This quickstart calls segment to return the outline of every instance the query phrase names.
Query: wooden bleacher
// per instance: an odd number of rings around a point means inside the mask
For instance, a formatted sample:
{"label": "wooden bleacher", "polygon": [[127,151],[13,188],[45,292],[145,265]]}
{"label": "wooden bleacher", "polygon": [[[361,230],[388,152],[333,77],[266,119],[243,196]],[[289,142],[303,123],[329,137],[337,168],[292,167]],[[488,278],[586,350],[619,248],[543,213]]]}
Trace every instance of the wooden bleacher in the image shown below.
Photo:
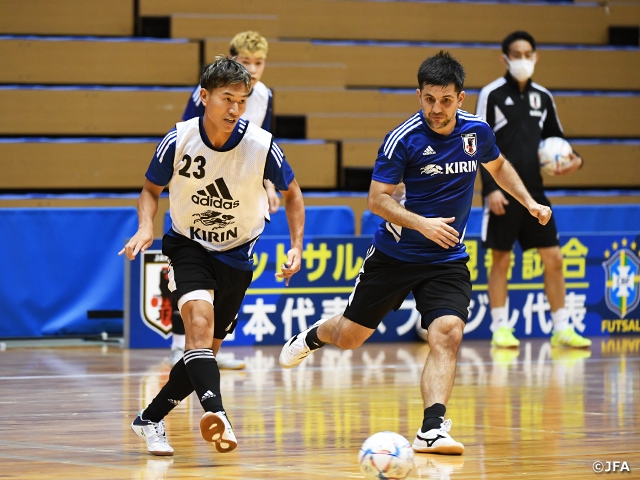
{"label": "wooden bleacher", "polygon": [[[446,45],[386,44],[374,42],[368,44],[352,42],[305,42],[269,41],[268,67],[273,62],[337,62],[347,64],[347,87],[385,88],[417,88],[416,76],[418,67],[423,60],[443,49],[450,51],[464,66],[467,74],[466,88],[482,88],[506,71],[500,60],[502,54],[499,45],[467,46],[461,44]],[[604,48],[573,49],[542,46],[538,50],[540,61],[536,69],[535,81],[550,89],[640,90],[640,50]],[[205,43],[205,61],[210,63],[217,54],[228,51],[229,39],[207,39]]]}
{"label": "wooden bleacher", "polygon": [[[113,142],[101,139],[0,141],[0,161],[9,174],[0,179],[0,190],[138,190],[156,142],[179,120],[200,71],[200,58],[209,63],[218,54],[228,54],[229,39],[240,30],[255,29],[268,37],[270,49],[263,82],[274,90],[275,115],[305,115],[309,142],[280,142],[304,189],[335,189],[340,168],[370,168],[384,135],[419,108],[414,94],[390,89],[416,89],[416,69],[426,57],[446,48],[466,67],[468,96],[463,108],[474,113],[478,90],[504,73],[499,44],[507,32],[525,27],[540,42],[535,81],[554,91],[561,122],[568,137],[640,139],[640,126],[636,114],[640,101],[640,49],[607,47],[609,25],[639,25],[640,2],[610,2],[607,7],[600,5],[409,2],[368,2],[349,0],[236,0],[138,0],[139,17],[170,17],[172,41],[129,38],[134,32],[134,0],[91,2],[84,0],[24,0],[19,2],[0,1],[0,35],[96,35],[116,38],[56,37],[0,37],[0,83],[18,85],[0,88],[0,136],[93,137],[113,136]],[[587,161],[584,168],[572,176],[545,178],[547,186],[561,188],[638,188],[640,145],[631,141],[573,143]],[[308,204],[352,204],[358,217],[367,200],[361,197],[310,198]],[[456,18],[455,28],[438,28],[442,18]],[[69,85],[65,88],[22,87],[22,85]],[[185,88],[137,88],[142,87],[181,86]],[[603,201],[619,201],[619,197],[603,197]],[[133,88],[111,88],[103,86],[128,85]],[[619,96],[602,92],[619,91]]]}
{"label": "wooden bleacher", "polygon": [[131,36],[134,32],[134,0],[89,1],[85,0],[1,0],[0,5],[0,33],[4,34],[25,35],[88,35],[111,36]]}
{"label": "wooden bleacher", "polygon": [[[544,175],[545,185],[556,188],[637,188],[640,183],[640,141],[612,143],[594,143],[577,140],[572,142],[573,146],[585,160],[584,167],[571,175],[561,176],[550,176]],[[346,168],[372,168],[376,158],[381,142],[376,140],[347,140],[342,143],[342,165]],[[475,189],[479,191],[480,187],[478,183]]]}
{"label": "wooden bleacher", "polygon": [[[280,38],[296,38],[378,40],[500,42],[506,31],[522,29],[522,19],[526,19],[526,27],[540,43],[603,45],[607,43],[609,26],[632,20],[638,11],[636,5],[622,5],[607,9],[601,5],[578,6],[563,4],[532,5],[525,3],[380,2],[305,0],[273,0],[266,2],[251,0],[240,0],[232,2],[197,0],[140,0],[140,16],[170,16],[178,14],[190,14],[194,25],[201,24],[196,15],[204,16],[229,14],[244,15],[276,15],[275,28]],[[440,19],[455,18],[455,28],[437,28]],[[239,22],[235,31],[240,31],[244,28]]]}
{"label": "wooden bleacher", "polygon": [[[65,140],[25,138],[19,141],[0,141],[0,168],[12,174],[0,176],[0,190],[24,191],[53,190],[101,190],[140,189],[144,181],[144,175],[160,138],[115,140],[86,138]],[[338,175],[336,159],[337,145],[331,142],[299,142],[286,140],[279,143],[295,172],[299,183],[307,188],[336,188]]]}
{"label": "wooden bleacher", "polygon": [[194,85],[198,83],[199,61],[199,46],[196,42],[138,39],[75,39],[55,37],[44,38],[8,38],[0,39],[0,57],[3,67],[0,71],[0,83],[31,84],[51,84],[148,85]]}

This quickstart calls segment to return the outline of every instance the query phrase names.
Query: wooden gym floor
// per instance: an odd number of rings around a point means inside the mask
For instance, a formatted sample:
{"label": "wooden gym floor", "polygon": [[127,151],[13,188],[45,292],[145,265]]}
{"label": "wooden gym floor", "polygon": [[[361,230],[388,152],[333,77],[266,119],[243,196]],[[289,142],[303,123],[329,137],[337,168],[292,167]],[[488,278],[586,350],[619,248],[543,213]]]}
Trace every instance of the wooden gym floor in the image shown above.
{"label": "wooden gym floor", "polygon": [[[202,409],[193,395],[167,417],[168,438],[175,451],[175,457],[153,457],[129,428],[129,424],[168,378],[167,350],[124,350],[114,345],[66,347],[23,347],[10,345],[0,353],[0,479],[118,479],[147,480],[212,478],[221,479],[338,479],[361,478],[357,464],[358,448],[367,436],[381,430],[394,430],[412,441],[423,414],[418,384],[428,348],[424,343],[384,344],[370,343],[355,351],[340,351],[330,346],[311,356],[298,369],[282,370],[278,364],[279,346],[226,348],[247,361],[246,371],[222,371],[223,398],[240,444],[236,451],[222,455],[201,439],[197,428]],[[446,416],[453,419],[452,436],[466,445],[466,454],[457,457],[417,454],[412,479],[582,479],[595,477],[593,462],[627,462],[630,473],[622,472],[623,478],[640,478],[640,336],[595,339],[590,351],[555,349],[544,339],[524,341],[519,350],[491,350],[488,341],[464,341],[460,349],[457,378]]]}

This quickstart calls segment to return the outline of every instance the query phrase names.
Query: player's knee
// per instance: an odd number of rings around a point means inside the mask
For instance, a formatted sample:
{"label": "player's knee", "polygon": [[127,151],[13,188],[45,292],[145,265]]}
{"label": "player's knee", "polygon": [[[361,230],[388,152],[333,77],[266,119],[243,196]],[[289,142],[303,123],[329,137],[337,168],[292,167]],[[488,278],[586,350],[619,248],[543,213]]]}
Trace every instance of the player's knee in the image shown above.
{"label": "player's knee", "polygon": [[550,271],[561,272],[563,267],[563,258],[561,253],[558,248],[558,251],[553,253],[546,256],[544,264],[546,270]]}
{"label": "player's knee", "polygon": [[511,257],[510,252],[494,251],[493,253],[493,257],[492,270],[497,270],[498,272],[505,273],[508,271],[510,264]]}
{"label": "player's knee", "polygon": [[459,318],[451,316],[441,318],[430,327],[430,331],[434,327],[434,332],[429,331],[429,343],[432,348],[437,347],[448,349],[457,349],[463,338],[464,322]]}

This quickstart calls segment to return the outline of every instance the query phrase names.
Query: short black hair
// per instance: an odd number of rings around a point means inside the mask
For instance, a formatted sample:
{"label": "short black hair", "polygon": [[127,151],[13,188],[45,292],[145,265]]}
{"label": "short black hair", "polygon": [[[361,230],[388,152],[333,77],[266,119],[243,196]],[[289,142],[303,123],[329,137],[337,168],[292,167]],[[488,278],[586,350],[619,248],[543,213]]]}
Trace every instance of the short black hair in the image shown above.
{"label": "short black hair", "polygon": [[537,50],[536,49],[536,43],[532,35],[525,31],[516,31],[511,33],[503,40],[502,45],[502,50],[504,54],[508,56],[509,50],[512,43],[519,40],[523,40],[528,42],[531,46],[533,51]]}
{"label": "short black hair", "polygon": [[222,87],[233,84],[244,83],[249,91],[251,90],[251,75],[247,69],[240,63],[223,55],[219,55],[215,57],[214,62],[204,67],[200,79],[200,86],[210,92],[216,88]]}
{"label": "short black hair", "polygon": [[420,91],[426,85],[432,85],[445,87],[451,84],[453,84],[457,93],[461,92],[464,86],[465,72],[461,64],[448,52],[441,50],[439,53],[423,61],[418,70],[418,84]]}

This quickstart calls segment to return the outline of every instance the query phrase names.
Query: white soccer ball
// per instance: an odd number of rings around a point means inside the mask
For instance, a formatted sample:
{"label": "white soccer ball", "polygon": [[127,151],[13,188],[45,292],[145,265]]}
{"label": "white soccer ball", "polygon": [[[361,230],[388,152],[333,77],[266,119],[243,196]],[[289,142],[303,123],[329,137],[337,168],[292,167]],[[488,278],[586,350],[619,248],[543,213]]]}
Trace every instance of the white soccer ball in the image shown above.
{"label": "white soccer ball", "polygon": [[369,437],[361,446],[358,458],[360,470],[366,479],[391,480],[401,480],[406,478],[410,473],[414,466],[414,453],[409,441],[402,436],[396,433],[388,431],[379,432]]}
{"label": "white soccer ball", "polygon": [[569,155],[573,152],[572,148],[566,140],[560,137],[550,137],[541,141],[539,145],[538,154],[540,166],[544,172],[550,175],[554,175],[557,168],[561,168],[569,164],[571,160]]}

